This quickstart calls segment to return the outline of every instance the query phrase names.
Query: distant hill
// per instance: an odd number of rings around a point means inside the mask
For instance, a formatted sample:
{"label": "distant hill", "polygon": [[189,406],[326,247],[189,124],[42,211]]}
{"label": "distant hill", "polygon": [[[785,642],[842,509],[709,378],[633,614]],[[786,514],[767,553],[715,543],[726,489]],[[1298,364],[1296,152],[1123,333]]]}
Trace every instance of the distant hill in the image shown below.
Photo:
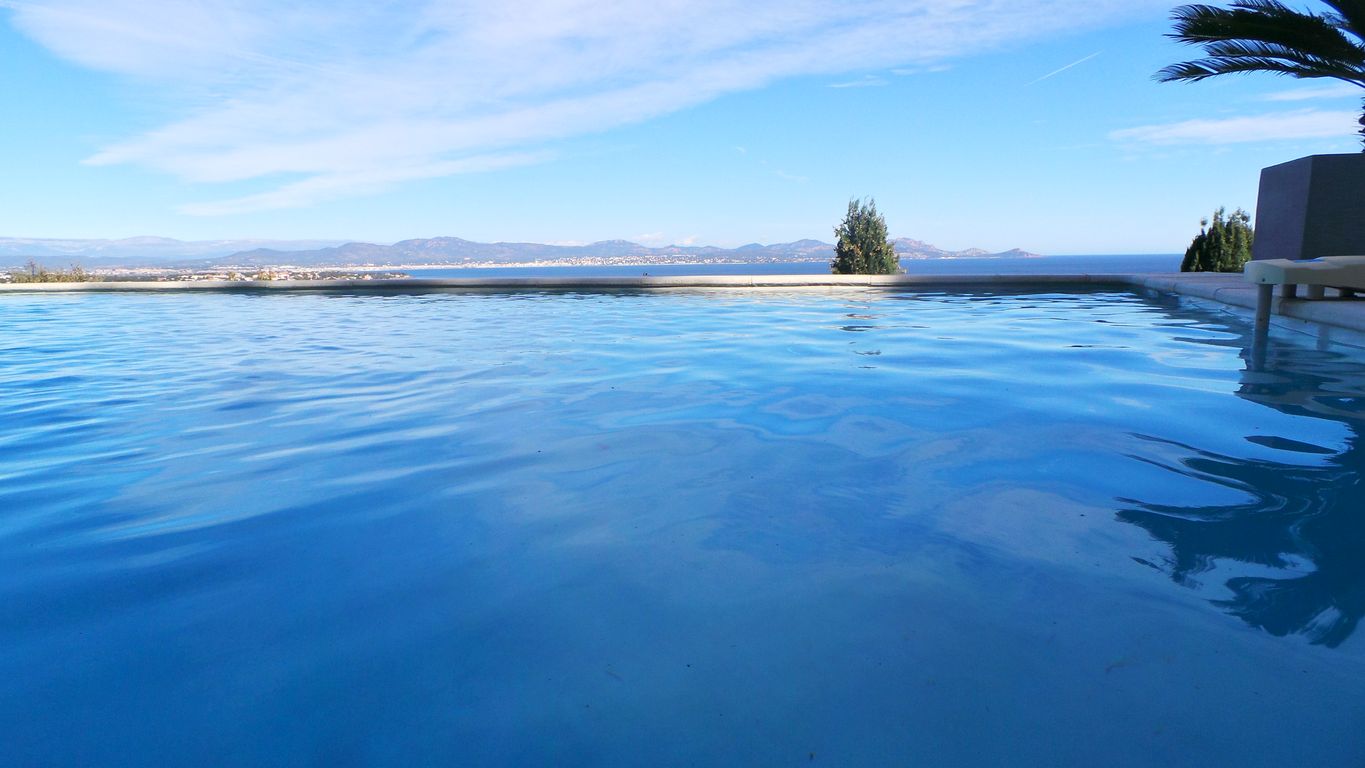
{"label": "distant hill", "polygon": [[[444,266],[541,263],[580,264],[744,263],[830,261],[833,256],[833,245],[810,239],[768,245],[754,243],[731,249],[708,246],[681,246],[649,247],[625,240],[602,241],[584,245],[553,245],[530,243],[480,243],[453,237],[405,240],[389,245],[358,242],[320,241],[266,241],[236,240],[189,242],[151,237],[116,240],[51,240],[0,238],[0,266],[17,266],[30,259],[52,266],[76,263],[89,268],[116,267],[254,268],[276,266],[323,267],[386,266]],[[951,252],[909,237],[894,240],[897,252],[905,259],[997,257],[1030,257],[1035,255],[1017,249],[995,254],[979,249]]]}
{"label": "distant hill", "polygon": [[[451,237],[401,241],[389,246],[364,243],[351,243],[317,250],[288,252],[265,248],[238,253],[221,260],[221,266],[254,267],[278,265],[307,266],[456,266],[467,264],[589,263],[647,264],[713,262],[742,263],[829,261],[833,256],[833,244],[810,239],[770,245],[752,244],[730,249],[708,246],[681,246],[649,247],[623,240],[604,241],[578,246],[551,245],[528,243],[479,243]],[[894,241],[898,254],[908,259],[995,257],[1033,257],[1037,255],[1016,249],[999,254],[977,249],[962,251],[947,251],[917,240],[902,238]]]}
{"label": "distant hill", "polygon": [[120,239],[76,239],[0,238],[0,266],[18,266],[31,259],[48,266],[61,267],[75,261],[86,267],[117,266],[156,266],[171,262],[221,258],[249,249],[269,248],[281,251],[311,250],[341,244],[339,240],[278,240],[246,239],[203,241],[184,241],[168,238],[144,236]]}
{"label": "distant hill", "polygon": [[711,246],[681,246],[649,247],[625,240],[612,240],[574,246],[527,243],[480,243],[452,237],[400,241],[390,246],[361,243],[352,243],[309,251],[287,252],[265,248],[234,254],[223,261],[233,266],[260,266],[282,264],[309,266],[512,264],[524,263],[609,261],[619,263],[636,262],[644,264],[674,261],[708,261],[755,262],[828,260],[833,254],[831,245],[813,240],[771,245],[753,244],[730,250]]}
{"label": "distant hill", "polygon": [[892,241],[900,258],[922,259],[949,258],[953,259],[972,258],[1036,258],[1040,255],[1016,248],[1002,252],[991,252],[977,248],[958,251],[947,251],[922,241],[909,238],[897,238]]}

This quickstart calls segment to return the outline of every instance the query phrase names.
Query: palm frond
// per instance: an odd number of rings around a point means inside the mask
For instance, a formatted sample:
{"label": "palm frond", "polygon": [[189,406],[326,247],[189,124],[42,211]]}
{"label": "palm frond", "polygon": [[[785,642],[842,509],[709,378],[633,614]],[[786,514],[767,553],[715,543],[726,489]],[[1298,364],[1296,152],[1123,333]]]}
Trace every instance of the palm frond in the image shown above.
{"label": "palm frond", "polygon": [[1334,13],[1328,17],[1333,19],[1339,28],[1353,36],[1360,42],[1365,43],[1365,0],[1323,0],[1324,3],[1333,9]]}
{"label": "palm frond", "polygon": [[1234,0],[1229,9],[1197,4],[1178,7],[1172,13],[1174,31],[1169,36],[1183,43],[1203,47],[1206,58],[1173,65],[1158,72],[1156,78],[1162,81],[1184,80],[1195,81],[1221,74],[1260,71],[1305,78],[1335,78],[1365,86],[1365,49],[1346,14],[1365,14],[1365,0],[1333,0],[1329,5],[1339,13],[1321,15],[1295,11],[1278,0]]}
{"label": "palm frond", "polygon": [[1273,0],[1241,0],[1228,9],[1202,5],[1189,5],[1176,8],[1172,13],[1174,31],[1168,36],[1186,44],[1199,45],[1228,40],[1247,40],[1279,45],[1328,59],[1365,63],[1365,48],[1355,42],[1327,18],[1319,15],[1298,13]]}
{"label": "palm frond", "polygon": [[1347,61],[1325,58],[1281,45],[1264,43],[1256,41],[1229,40],[1205,44],[1205,51],[1211,59],[1230,59],[1257,58],[1276,59],[1315,70],[1334,73],[1344,78],[1353,76],[1365,80],[1365,62]]}
{"label": "palm frond", "polygon": [[[1344,79],[1335,71],[1307,67],[1275,59],[1256,57],[1205,59],[1170,65],[1157,73],[1157,79],[1163,82],[1180,81],[1195,82],[1219,75],[1255,72],[1264,72],[1301,78],[1329,78]],[[1349,80],[1354,83],[1365,87],[1365,81]]]}
{"label": "palm frond", "polygon": [[[1172,10],[1173,30],[1168,36],[1182,43],[1202,47],[1207,58],[1173,64],[1155,73],[1158,81],[1197,81],[1220,75],[1254,72],[1266,72],[1298,78],[1334,78],[1365,87],[1365,0],[1322,0],[1331,11],[1319,14],[1296,11],[1279,0],[1233,0],[1228,9],[1202,4],[1183,5]],[[1365,142],[1365,126],[1360,132]]]}

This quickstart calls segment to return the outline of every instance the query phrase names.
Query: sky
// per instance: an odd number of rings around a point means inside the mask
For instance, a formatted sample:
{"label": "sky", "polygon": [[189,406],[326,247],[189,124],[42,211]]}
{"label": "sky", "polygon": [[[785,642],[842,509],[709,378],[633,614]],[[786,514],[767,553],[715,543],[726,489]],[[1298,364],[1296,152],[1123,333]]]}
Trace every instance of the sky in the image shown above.
{"label": "sky", "polygon": [[1023,249],[1050,254],[1183,252],[1204,218],[1221,206],[1254,210],[1259,169],[1305,155],[1359,151],[1355,121],[1365,91],[1331,81],[1252,75],[1187,84],[1157,84],[1153,72],[1198,53],[1166,38],[1172,3],[1143,0],[658,0],[526,0],[518,3],[420,0],[0,0],[0,237],[96,238],[156,235],[182,239],[309,238],[387,242],[416,237],[457,236],[472,240],[574,243],[623,238],[649,245],[775,243],[811,237],[829,242],[850,198],[874,197],[892,232],[947,248]]}

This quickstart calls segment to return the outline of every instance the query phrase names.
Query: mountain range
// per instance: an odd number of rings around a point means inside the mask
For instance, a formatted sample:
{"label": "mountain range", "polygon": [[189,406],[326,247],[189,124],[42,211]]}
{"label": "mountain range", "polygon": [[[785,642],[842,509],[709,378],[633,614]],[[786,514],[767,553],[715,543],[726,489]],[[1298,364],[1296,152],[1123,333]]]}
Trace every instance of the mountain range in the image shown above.
{"label": "mountain range", "polygon": [[172,262],[222,258],[246,250],[265,248],[276,248],[282,250],[302,250],[323,248],[343,244],[344,240],[253,240],[249,239],[198,241],[185,241],[160,237],[136,237],[120,239],[53,239],[0,237],[0,266],[13,266],[30,259],[51,267],[65,267],[70,262],[78,262],[85,266],[151,266]]}
{"label": "mountain range", "polygon": [[[607,240],[584,245],[554,245],[530,243],[480,243],[453,237],[405,240],[389,245],[355,242],[315,240],[280,241],[258,240],[182,241],[154,236],[113,240],[72,240],[0,238],[0,266],[18,266],[31,259],[45,266],[58,267],[73,263],[88,268],[147,267],[186,268],[299,266],[303,267],[408,266],[448,266],[531,263],[587,263],[648,264],[709,262],[720,263],[827,261],[834,257],[832,244],[810,239],[767,245],[754,243],[731,249],[708,246],[680,246],[650,247],[624,240]],[[976,249],[951,252],[913,238],[898,238],[892,241],[901,259],[1004,257],[1028,258],[1036,255],[1018,249],[997,253]]]}

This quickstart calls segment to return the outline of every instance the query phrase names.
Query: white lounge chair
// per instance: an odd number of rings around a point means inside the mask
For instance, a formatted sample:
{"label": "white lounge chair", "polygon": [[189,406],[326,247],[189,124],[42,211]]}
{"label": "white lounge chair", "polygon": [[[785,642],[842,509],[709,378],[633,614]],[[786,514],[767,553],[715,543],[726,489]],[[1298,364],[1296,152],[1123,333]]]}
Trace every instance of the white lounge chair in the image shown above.
{"label": "white lounge chair", "polygon": [[1311,299],[1323,299],[1325,287],[1335,288],[1343,298],[1353,296],[1356,291],[1365,291],[1365,255],[1350,255],[1304,260],[1272,259],[1247,262],[1244,268],[1244,279],[1259,285],[1256,321],[1259,328],[1268,323],[1273,285],[1282,285],[1282,295],[1287,298],[1295,297],[1298,284],[1305,286],[1305,297]]}
{"label": "white lounge chair", "polygon": [[1294,297],[1297,285],[1305,285],[1307,298],[1321,298],[1325,287],[1335,288],[1348,296],[1358,290],[1365,291],[1365,256],[1335,256],[1308,260],[1273,259],[1248,262],[1244,268],[1244,277],[1252,283],[1284,286],[1283,296]]}

